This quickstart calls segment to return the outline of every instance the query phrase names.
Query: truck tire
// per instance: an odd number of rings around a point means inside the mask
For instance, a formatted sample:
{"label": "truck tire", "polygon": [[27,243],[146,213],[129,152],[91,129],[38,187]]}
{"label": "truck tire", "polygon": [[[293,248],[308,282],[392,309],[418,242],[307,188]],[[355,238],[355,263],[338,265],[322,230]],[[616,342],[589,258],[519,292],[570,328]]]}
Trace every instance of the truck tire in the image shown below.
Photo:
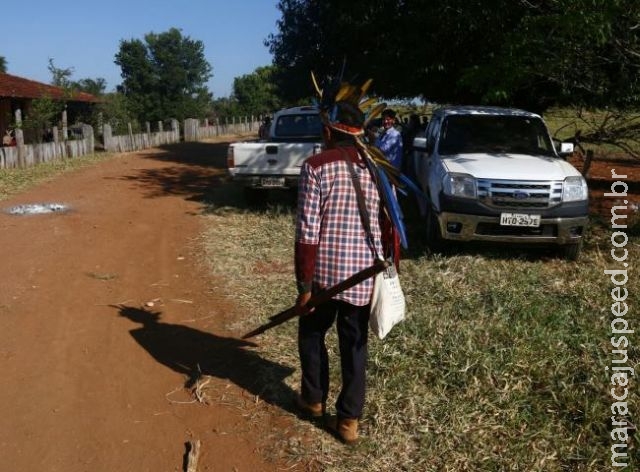
{"label": "truck tire", "polygon": [[266,194],[264,191],[255,187],[244,187],[243,189],[244,197],[245,201],[248,206],[256,206],[263,202],[265,198]]}
{"label": "truck tire", "polygon": [[582,247],[582,241],[578,242],[580,243],[574,244],[569,244],[561,246],[560,250],[562,258],[569,261],[574,261],[578,260],[581,253]]}
{"label": "truck tire", "polygon": [[426,218],[426,243],[431,253],[439,253],[443,251],[444,247],[444,242],[440,232],[440,229],[437,217],[432,208],[428,208]]}

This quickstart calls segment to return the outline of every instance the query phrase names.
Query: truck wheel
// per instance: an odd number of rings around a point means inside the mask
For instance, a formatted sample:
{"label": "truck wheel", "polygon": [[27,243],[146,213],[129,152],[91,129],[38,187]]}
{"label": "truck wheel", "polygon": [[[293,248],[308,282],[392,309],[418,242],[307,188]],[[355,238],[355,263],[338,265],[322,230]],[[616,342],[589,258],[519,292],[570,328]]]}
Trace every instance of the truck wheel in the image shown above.
{"label": "truck wheel", "polygon": [[444,246],[436,214],[430,207],[427,211],[426,222],[426,241],[427,245],[432,253],[439,253],[443,251]]}
{"label": "truck wheel", "polygon": [[561,251],[561,255],[565,260],[572,261],[577,261],[581,253],[582,247],[582,241],[578,242],[580,243],[574,244],[569,244],[561,246],[560,251]]}
{"label": "truck wheel", "polygon": [[263,201],[264,197],[264,192],[257,188],[253,187],[244,187],[243,191],[244,195],[245,202],[250,206],[256,206]]}

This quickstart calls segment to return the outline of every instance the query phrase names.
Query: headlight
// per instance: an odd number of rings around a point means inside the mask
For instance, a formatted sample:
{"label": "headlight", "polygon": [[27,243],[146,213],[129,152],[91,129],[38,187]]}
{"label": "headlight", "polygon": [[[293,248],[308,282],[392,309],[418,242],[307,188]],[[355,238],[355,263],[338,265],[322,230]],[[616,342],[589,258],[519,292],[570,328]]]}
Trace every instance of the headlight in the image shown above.
{"label": "headlight", "polygon": [[443,191],[446,195],[458,197],[471,198],[477,198],[476,183],[475,178],[470,175],[466,174],[447,173],[444,177],[443,182]]}
{"label": "headlight", "polygon": [[585,179],[581,176],[574,176],[565,178],[563,185],[563,202],[567,202],[587,200],[588,198],[588,192],[587,185]]}

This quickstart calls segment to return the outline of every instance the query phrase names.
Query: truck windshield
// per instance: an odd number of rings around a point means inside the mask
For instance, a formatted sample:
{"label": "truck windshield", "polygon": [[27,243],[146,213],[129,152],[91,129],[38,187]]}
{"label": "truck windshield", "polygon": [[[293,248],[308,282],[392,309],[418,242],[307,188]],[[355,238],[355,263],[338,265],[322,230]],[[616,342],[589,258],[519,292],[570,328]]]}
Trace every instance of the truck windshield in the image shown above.
{"label": "truck windshield", "polygon": [[281,138],[320,137],[322,129],[320,118],[318,114],[301,114],[299,115],[289,115],[281,116],[277,121],[275,127],[274,138]]}
{"label": "truck windshield", "polygon": [[452,115],[445,118],[440,135],[438,151],[440,155],[464,154],[473,153],[493,153],[497,154],[514,153],[539,155],[555,157],[554,149],[545,126],[541,119],[523,116],[485,115]]}

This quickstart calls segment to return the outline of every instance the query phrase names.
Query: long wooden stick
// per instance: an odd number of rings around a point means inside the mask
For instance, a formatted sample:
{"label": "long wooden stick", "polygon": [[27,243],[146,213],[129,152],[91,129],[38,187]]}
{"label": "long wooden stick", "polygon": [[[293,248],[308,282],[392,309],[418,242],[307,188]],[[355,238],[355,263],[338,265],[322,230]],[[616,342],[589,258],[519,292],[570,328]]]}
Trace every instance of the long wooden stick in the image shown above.
{"label": "long wooden stick", "polygon": [[189,441],[189,451],[187,459],[187,467],[186,472],[197,472],[197,465],[199,457],[201,443],[199,439],[195,441]]}
{"label": "long wooden stick", "polygon": [[[309,301],[305,306],[302,315],[309,313],[315,307],[331,299],[335,295],[344,291],[379,273],[391,265],[390,261],[384,260],[379,260],[371,266],[351,276],[345,280],[333,286],[319,292],[311,297]],[[292,318],[296,317],[295,306],[287,309],[269,318],[268,322],[245,334],[241,339],[247,339],[260,334],[269,329],[279,325]]]}

